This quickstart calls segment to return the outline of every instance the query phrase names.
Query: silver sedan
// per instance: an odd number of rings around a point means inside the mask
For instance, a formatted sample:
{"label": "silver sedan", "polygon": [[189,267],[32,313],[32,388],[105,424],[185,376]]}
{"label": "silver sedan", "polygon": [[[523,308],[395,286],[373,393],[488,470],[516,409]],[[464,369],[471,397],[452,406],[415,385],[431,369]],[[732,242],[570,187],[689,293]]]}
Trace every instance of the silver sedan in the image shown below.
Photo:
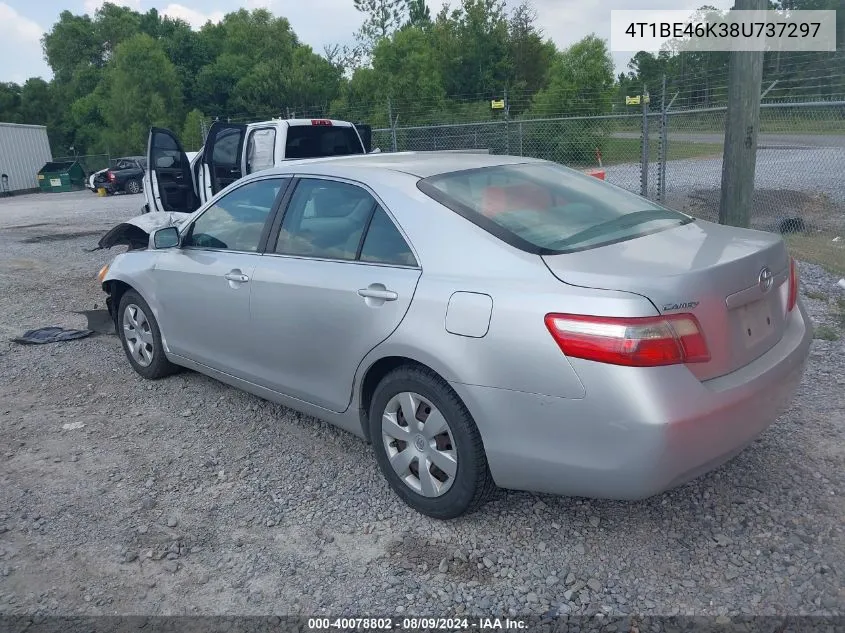
{"label": "silver sedan", "polygon": [[192,214],[149,214],[114,228],[100,245],[129,244],[99,275],[130,365],[143,377],[157,380],[184,366],[331,423],[370,441],[383,476],[398,496],[418,511],[444,520],[478,508],[496,487],[599,498],[638,499],[675,487],[724,463],[750,443],[773,422],[797,389],[808,354],[812,330],[799,297],[796,268],[780,236],[700,221],[554,163],[517,157],[450,153],[400,153],[293,162],[238,180]]}

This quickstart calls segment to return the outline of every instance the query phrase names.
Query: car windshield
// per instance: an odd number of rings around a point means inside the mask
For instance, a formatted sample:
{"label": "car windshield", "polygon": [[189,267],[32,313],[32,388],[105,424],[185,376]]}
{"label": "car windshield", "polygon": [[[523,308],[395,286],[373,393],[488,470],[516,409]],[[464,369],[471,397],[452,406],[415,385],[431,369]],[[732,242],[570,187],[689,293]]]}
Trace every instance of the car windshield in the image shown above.
{"label": "car windshield", "polygon": [[594,178],[552,163],[530,163],[496,166],[442,174],[421,180],[417,186],[426,194],[509,243],[525,250],[542,254],[568,253],[621,241],[694,221],[691,217],[656,204],[648,200]]}

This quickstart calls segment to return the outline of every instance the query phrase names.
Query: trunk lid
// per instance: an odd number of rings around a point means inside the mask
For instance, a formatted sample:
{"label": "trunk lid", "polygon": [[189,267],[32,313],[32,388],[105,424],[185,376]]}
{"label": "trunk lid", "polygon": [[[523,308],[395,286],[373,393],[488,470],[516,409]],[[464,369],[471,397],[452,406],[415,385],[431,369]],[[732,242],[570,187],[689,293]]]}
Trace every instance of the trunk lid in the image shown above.
{"label": "trunk lid", "polygon": [[700,322],[711,356],[710,362],[689,364],[689,369],[701,380],[718,377],[743,367],[771,349],[782,338],[786,325],[789,278],[789,257],[783,240],[777,235],[725,226],[703,221],[696,221],[686,225],[621,242],[578,252],[542,257],[552,274],[565,283],[591,288],[632,292],[647,297],[661,314],[693,313]]}

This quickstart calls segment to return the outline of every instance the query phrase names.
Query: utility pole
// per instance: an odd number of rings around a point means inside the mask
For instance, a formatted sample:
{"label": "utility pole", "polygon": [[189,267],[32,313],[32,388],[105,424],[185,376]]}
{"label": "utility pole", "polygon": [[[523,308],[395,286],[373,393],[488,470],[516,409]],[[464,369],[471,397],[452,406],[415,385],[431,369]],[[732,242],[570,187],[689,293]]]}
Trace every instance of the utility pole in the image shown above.
{"label": "utility pole", "polygon": [[[719,216],[720,224],[749,228],[753,200],[761,94],[764,52],[760,51],[731,51],[729,69],[728,103],[726,115],[721,194]],[[736,0],[734,10],[745,10],[765,11],[768,5],[767,0]]]}

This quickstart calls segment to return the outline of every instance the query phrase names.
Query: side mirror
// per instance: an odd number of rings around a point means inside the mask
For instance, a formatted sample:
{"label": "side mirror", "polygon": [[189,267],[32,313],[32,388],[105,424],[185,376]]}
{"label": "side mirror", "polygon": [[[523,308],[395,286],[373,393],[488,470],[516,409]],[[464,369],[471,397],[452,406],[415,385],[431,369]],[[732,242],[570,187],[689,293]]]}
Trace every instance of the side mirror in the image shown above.
{"label": "side mirror", "polygon": [[176,226],[161,228],[153,233],[153,244],[155,249],[162,249],[178,247],[180,243],[180,235]]}

